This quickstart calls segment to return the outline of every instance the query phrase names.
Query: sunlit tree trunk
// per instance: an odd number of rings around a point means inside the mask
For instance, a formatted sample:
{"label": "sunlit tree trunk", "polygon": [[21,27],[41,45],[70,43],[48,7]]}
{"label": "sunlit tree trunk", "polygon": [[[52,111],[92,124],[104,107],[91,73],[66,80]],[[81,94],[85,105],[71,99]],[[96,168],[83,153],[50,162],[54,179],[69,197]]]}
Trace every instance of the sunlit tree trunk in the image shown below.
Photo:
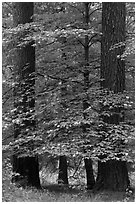
{"label": "sunlit tree trunk", "polygon": [[[15,123],[14,130],[14,138],[15,140],[25,136],[25,134],[27,138],[27,134],[28,130],[32,135],[36,128],[36,123],[34,115],[35,115],[35,50],[34,46],[31,46],[35,43],[31,41],[25,45],[17,49],[16,50],[15,58],[14,79],[16,84],[14,90],[14,106],[16,109],[16,113],[15,118],[22,121]],[[19,181],[20,178],[26,178],[26,185],[34,186],[40,188],[39,169],[38,156],[27,156],[19,157],[15,149],[13,157],[13,172],[21,175],[11,179],[14,181]],[[33,18],[34,3],[29,2],[17,2],[13,4],[13,21],[15,27],[21,24],[31,23]],[[29,31],[23,31],[19,34],[19,38],[24,38]],[[33,140],[30,145],[30,147],[33,151]]]}
{"label": "sunlit tree trunk", "polygon": [[[123,54],[125,47],[123,43],[125,42],[125,18],[126,14],[125,3],[117,2],[103,2],[102,5],[102,31],[101,54],[101,76],[104,80],[101,84],[102,88],[106,88],[109,90],[114,91],[114,93],[123,92],[125,88],[125,61],[121,59],[121,55]],[[125,161],[108,160],[110,161],[103,162],[99,161],[98,164],[98,173],[95,188],[97,190],[102,190],[106,189],[116,191],[125,191],[129,184],[128,173],[126,163]],[[104,122],[111,124],[118,124],[125,118],[120,118],[120,114],[112,114],[112,116],[105,118]],[[117,109],[113,111],[119,113],[120,113],[121,109]],[[116,47],[113,46],[121,42],[121,45]]]}

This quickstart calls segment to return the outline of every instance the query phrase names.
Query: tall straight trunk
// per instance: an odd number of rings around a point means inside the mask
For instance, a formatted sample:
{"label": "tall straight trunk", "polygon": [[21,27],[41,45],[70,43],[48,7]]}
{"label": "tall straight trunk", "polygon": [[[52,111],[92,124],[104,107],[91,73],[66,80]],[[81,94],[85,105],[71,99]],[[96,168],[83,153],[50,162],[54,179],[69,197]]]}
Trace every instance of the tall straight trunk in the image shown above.
{"label": "tall straight trunk", "polygon": [[93,189],[95,184],[95,180],[93,172],[92,160],[89,158],[87,159],[86,157],[84,160],[86,172],[87,187],[88,191],[89,190]]}
{"label": "tall straight trunk", "polygon": [[65,155],[61,156],[59,158],[59,171],[58,180],[58,184],[68,184],[68,179],[67,164],[67,159]]}
{"label": "tall straight trunk", "polygon": [[[125,43],[125,15],[126,17],[125,3],[117,2],[104,2],[102,5],[102,31],[101,54],[101,76],[104,80],[101,84],[102,88],[106,88],[115,92],[116,93],[124,91],[125,87],[125,63],[120,57],[123,53],[125,48],[124,44],[116,48],[111,47],[118,43]],[[116,191],[125,191],[129,184],[129,180],[128,175],[127,166],[125,161],[110,160],[105,162],[98,161],[98,173],[96,182],[95,187],[96,190],[102,190],[106,189]],[[118,114],[113,114],[110,117],[104,118],[104,122],[111,124],[118,124],[122,120],[118,115],[122,109],[112,110]]]}
{"label": "tall straight trunk", "polygon": [[[86,96],[83,101],[83,116],[85,120],[87,118],[87,114],[85,112],[86,109],[89,108],[89,104],[88,100],[89,100],[87,92],[89,87],[89,39],[88,35],[85,35],[84,50],[85,61],[84,74],[84,91]],[[91,158],[87,159],[88,158],[84,159],[86,172],[87,188],[88,189],[93,189],[95,182],[93,171],[92,162]],[[87,31],[89,28],[89,22],[90,18],[89,9],[89,3],[84,3],[85,9],[85,24]],[[83,132],[86,133],[88,128],[87,125],[84,125],[83,128]],[[86,150],[85,151],[86,153]]]}
{"label": "tall straight trunk", "polygon": [[[36,127],[36,123],[35,119],[32,119],[35,114],[35,75],[34,77],[35,71],[35,48],[32,46],[34,42],[30,42],[24,46],[17,49],[16,53],[15,62],[14,79],[16,84],[14,90],[14,106],[16,109],[16,114],[15,116],[17,119],[22,118],[22,123],[20,124],[16,123],[14,127],[14,138],[17,139],[21,137],[23,130],[27,135],[27,129],[31,132],[35,131]],[[13,157],[13,173],[19,173],[20,177],[13,178],[14,181],[18,181],[22,178],[27,178],[26,181],[27,181],[26,185],[34,186],[40,188],[39,169],[38,156],[31,156],[19,157],[15,150]],[[13,16],[14,26],[18,26],[20,24],[31,23],[32,21],[34,6],[34,4],[30,2],[17,2],[13,4]],[[23,31],[19,37],[24,38],[28,31]],[[33,141],[30,145],[33,151]]]}
{"label": "tall straight trunk", "polygon": [[[63,156],[59,156],[59,169],[58,180],[58,184],[68,184],[68,173],[67,169],[68,167],[67,163],[67,159],[65,155],[61,155]],[[60,88],[61,94],[61,104],[62,108],[61,113],[62,111],[61,118],[64,114],[65,116],[66,103],[64,99],[64,98],[66,94],[66,87],[62,79],[61,84],[61,90]],[[62,60],[64,60],[65,62],[66,58],[66,54],[62,49],[63,54],[62,52]],[[64,44],[66,43],[66,39],[64,36],[62,39],[62,43]]]}

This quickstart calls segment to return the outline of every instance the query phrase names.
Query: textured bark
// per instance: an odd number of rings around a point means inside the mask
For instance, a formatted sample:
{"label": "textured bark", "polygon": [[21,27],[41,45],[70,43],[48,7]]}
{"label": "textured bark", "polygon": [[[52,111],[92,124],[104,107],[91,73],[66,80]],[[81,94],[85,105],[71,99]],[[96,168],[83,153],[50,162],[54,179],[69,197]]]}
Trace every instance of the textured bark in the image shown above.
{"label": "textured bark", "polygon": [[98,165],[98,172],[95,189],[98,190],[106,189],[108,190],[117,191],[121,191],[126,190],[127,186],[129,186],[129,181],[127,168],[126,163],[125,161],[116,161],[110,160],[105,163],[99,162]]}
{"label": "textured bark", "polygon": [[[84,91],[86,94],[88,90],[89,88],[89,39],[88,35],[85,35],[84,50],[85,63],[84,74]],[[93,173],[92,160],[90,159],[84,159],[86,172],[87,188],[88,189],[93,189],[94,184],[95,184],[94,174]],[[84,3],[85,9],[85,26],[88,31],[89,28],[89,22],[90,18],[89,7],[89,3]],[[89,109],[89,100],[87,93],[87,97],[84,98],[83,103],[83,116],[85,120],[87,117],[87,113],[85,111],[88,107]],[[83,125],[83,132],[86,133],[87,131],[88,125]],[[86,150],[85,151],[86,153]]]}
{"label": "textured bark", "polygon": [[[124,91],[125,87],[125,62],[119,56],[123,54],[125,46],[121,46],[116,48],[111,49],[116,43],[125,42],[125,17],[126,13],[125,8],[125,3],[117,2],[116,3],[112,2],[104,2],[102,5],[102,32],[101,55],[101,78],[104,78],[104,80],[101,84],[102,88],[106,88],[115,92],[116,93]],[[96,190],[102,190],[106,189],[116,191],[125,191],[129,185],[129,181],[127,167],[126,162],[122,161],[111,160],[104,162],[98,161],[98,173],[96,182],[95,187]],[[107,123],[112,124],[119,124],[119,122],[125,118],[119,118],[119,114],[114,114],[110,117],[106,117],[102,119]],[[112,111],[120,114],[121,109],[122,108],[118,109]]]}
{"label": "textured bark", "polygon": [[125,3],[119,3],[121,2],[114,3],[112,2],[102,3],[102,32],[101,53],[101,78],[104,78],[104,82],[103,80],[101,84],[103,88],[108,88],[111,90],[115,91],[116,93],[119,92],[123,91],[125,88],[125,61],[120,59],[119,55],[120,57],[122,55],[125,49],[124,45],[114,49],[114,47],[112,47],[118,43],[125,42],[125,17],[126,13],[125,8]]}
{"label": "textured bark", "polygon": [[68,180],[67,165],[67,161],[66,156],[60,156],[59,159],[59,171],[58,180],[58,184],[68,184]]}
{"label": "textured bark", "polygon": [[[17,84],[14,89],[14,105],[16,109],[16,113],[15,118],[18,114],[22,117],[20,114],[26,114],[26,118],[22,118],[23,120],[21,125],[19,124],[15,124],[14,129],[14,139],[18,139],[22,130],[30,129],[30,130],[34,131],[36,127],[36,123],[35,119],[30,119],[29,117],[33,116],[35,113],[35,79],[34,75],[35,71],[35,48],[32,46],[34,42],[31,42],[26,45],[18,49],[17,49],[16,53],[15,60],[14,79]],[[15,173],[19,173],[20,175],[15,178],[11,179],[15,182],[24,177],[27,181],[26,185],[29,185],[34,186],[39,188],[40,186],[39,171],[39,165],[37,156],[35,157],[27,157],[29,156],[19,158],[15,150],[13,157],[13,172]],[[22,2],[14,3],[13,4],[13,16],[14,26],[18,26],[18,24],[23,24],[32,22],[33,9],[33,3],[29,2],[30,3]],[[26,32],[22,32],[20,37],[24,38],[27,33],[28,32]],[[28,111],[30,108],[32,111],[30,114]],[[33,151],[33,144],[34,143],[30,144]],[[20,101],[21,97],[24,100]]]}

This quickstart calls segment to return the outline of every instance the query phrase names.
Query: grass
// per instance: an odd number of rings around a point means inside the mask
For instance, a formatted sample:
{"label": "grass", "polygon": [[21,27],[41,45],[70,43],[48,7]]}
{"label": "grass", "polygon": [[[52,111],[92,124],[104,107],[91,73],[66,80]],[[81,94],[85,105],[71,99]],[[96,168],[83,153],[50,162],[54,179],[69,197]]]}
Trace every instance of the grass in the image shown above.
{"label": "grass", "polygon": [[113,202],[134,201],[133,198],[128,200],[128,197],[126,200],[125,195],[125,193],[119,192],[101,192],[97,194],[93,194],[92,192],[84,190],[80,191],[81,190],[63,189],[59,189],[59,186],[55,185],[50,185],[45,187],[41,190],[38,190],[31,188],[26,189],[18,188],[12,184],[8,185],[10,186],[6,186],[6,188],[3,188],[3,202]]}
{"label": "grass", "polygon": [[23,189],[22,187],[18,188],[15,184],[10,183],[11,177],[11,166],[9,160],[6,159],[3,163],[3,176],[2,197],[2,201],[5,202],[134,202],[134,195],[126,195],[125,193],[121,192],[111,192],[109,191],[99,192],[95,194],[91,191],[88,191],[84,188],[81,189],[77,187],[74,188],[74,186],[70,188],[57,185],[58,184],[44,183],[43,182],[42,189],[43,190],[38,190],[34,188],[29,188]]}

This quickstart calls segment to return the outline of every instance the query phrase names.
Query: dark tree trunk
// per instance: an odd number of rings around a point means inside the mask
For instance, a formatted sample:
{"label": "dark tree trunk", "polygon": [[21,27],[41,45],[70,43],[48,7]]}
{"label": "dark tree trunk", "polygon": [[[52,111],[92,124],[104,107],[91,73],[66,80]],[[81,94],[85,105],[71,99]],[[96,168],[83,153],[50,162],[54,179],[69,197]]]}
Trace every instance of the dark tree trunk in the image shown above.
{"label": "dark tree trunk", "polygon": [[[67,163],[67,159],[65,155],[61,156],[59,156],[59,169],[58,180],[58,184],[68,184],[68,173],[67,171],[68,167]],[[67,106],[65,99],[66,95],[66,86],[63,81],[62,79],[61,84],[61,90],[60,88],[61,96],[61,118],[66,116],[65,115],[65,114]],[[64,50],[62,50],[62,59],[64,62],[64,64],[67,58],[66,53],[65,54]],[[65,44],[66,42],[66,37],[62,37],[61,40],[62,44]]]}
{"label": "dark tree trunk", "polygon": [[102,4],[102,32],[101,53],[101,78],[104,78],[104,81],[102,81],[101,86],[104,88],[109,88],[109,90],[112,90],[116,92],[122,92],[125,88],[125,61],[120,59],[122,58],[120,57],[123,53],[125,49],[125,45],[117,46],[117,48],[111,47],[119,43],[125,43],[125,15],[126,17],[125,3],[118,2],[116,3],[110,2],[109,4],[108,2]]}
{"label": "dark tree trunk", "polygon": [[[87,119],[88,115],[85,112],[86,109],[89,108],[89,100],[87,92],[89,88],[89,39],[88,35],[85,35],[84,50],[85,61],[84,76],[84,91],[86,96],[83,101],[83,115],[84,119]],[[87,159],[88,158],[84,159],[86,172],[87,188],[88,190],[93,189],[95,182],[93,171],[92,162],[91,158]],[[89,19],[90,21],[89,7],[90,3],[84,3],[85,9],[85,19],[84,17],[85,22],[85,26],[88,31],[89,28]],[[84,134],[86,133],[88,128],[89,128],[88,125],[83,125],[83,130]],[[86,150],[84,150],[85,152],[86,154]]]}
{"label": "dark tree trunk", "polygon": [[[30,42],[24,46],[17,49],[16,53],[15,60],[14,79],[17,84],[14,89],[14,105],[16,109],[15,119],[22,118],[22,124],[16,123],[14,127],[14,139],[18,139],[22,133],[20,132],[25,131],[23,136],[27,135],[27,128],[31,132],[35,131],[36,127],[36,123],[35,119],[32,119],[35,114],[35,58],[35,48],[32,46],[34,42]],[[13,181],[18,181],[24,177],[27,181],[26,185],[34,186],[38,188],[40,187],[39,170],[38,156],[33,157],[28,156],[24,157],[17,157],[19,156],[16,151],[14,151],[13,160],[13,173],[18,173],[21,175],[16,177],[12,178]],[[34,7],[33,3],[29,2],[30,3],[24,2],[13,3],[13,16],[14,26],[18,26],[18,24],[23,24],[32,22],[33,12]],[[21,38],[24,38],[28,31],[27,31],[21,33]],[[33,140],[30,145],[32,151],[34,147]],[[24,113],[25,117],[22,117]]]}
{"label": "dark tree trunk", "polygon": [[[111,47],[118,43],[125,42],[125,17],[126,13],[125,8],[125,3],[117,2],[116,3],[112,2],[104,2],[102,5],[102,31],[101,54],[101,76],[104,80],[101,84],[102,88],[108,88],[116,93],[124,91],[125,87],[125,63],[120,57],[123,53],[125,48],[124,44],[118,48]],[[125,191],[129,185],[129,181],[127,167],[126,162],[124,161],[109,160],[105,162],[98,161],[98,173],[96,182],[95,187],[96,190],[102,190],[106,189],[116,191]],[[112,116],[104,118],[103,119],[106,123],[113,124],[118,124],[122,120],[118,115],[113,114]],[[121,109],[113,110],[113,112],[120,113]]]}
{"label": "dark tree trunk", "polygon": [[94,189],[93,188],[95,184],[95,180],[93,172],[92,164],[92,160],[90,159],[84,159],[86,172],[87,187],[88,190]]}
{"label": "dark tree trunk", "polygon": [[103,162],[98,162],[98,173],[96,181],[95,190],[100,190],[105,189],[115,191],[125,191],[126,189],[129,185],[129,181],[127,168],[126,163],[125,161],[119,161],[109,160],[111,161]]}
{"label": "dark tree trunk", "polygon": [[59,159],[59,171],[58,180],[58,184],[68,184],[68,180],[67,165],[67,161],[66,156],[60,156]]}
{"label": "dark tree trunk", "polygon": [[38,157],[22,157],[18,158],[15,154],[14,156],[13,161],[13,171],[14,173],[18,173],[21,175],[19,176],[14,176],[12,179],[13,182],[21,182],[19,181],[25,178],[26,183],[24,184],[30,186],[34,186],[38,188],[40,188],[39,170],[39,168]]}

